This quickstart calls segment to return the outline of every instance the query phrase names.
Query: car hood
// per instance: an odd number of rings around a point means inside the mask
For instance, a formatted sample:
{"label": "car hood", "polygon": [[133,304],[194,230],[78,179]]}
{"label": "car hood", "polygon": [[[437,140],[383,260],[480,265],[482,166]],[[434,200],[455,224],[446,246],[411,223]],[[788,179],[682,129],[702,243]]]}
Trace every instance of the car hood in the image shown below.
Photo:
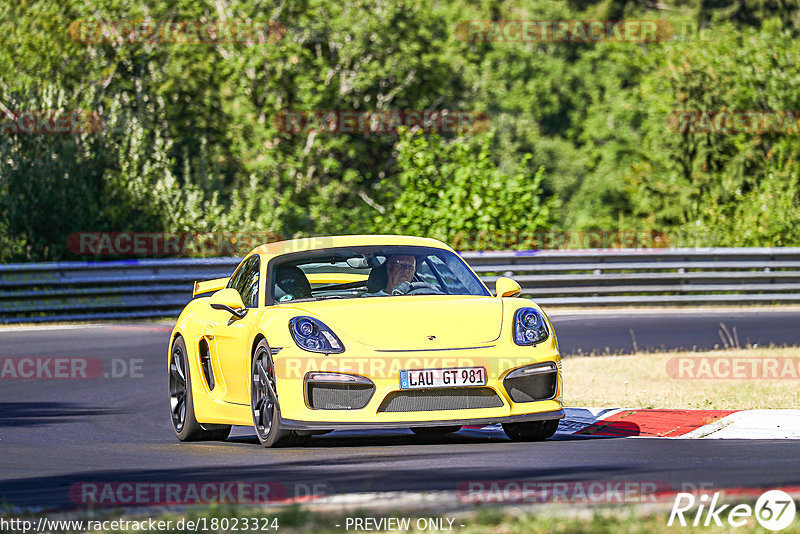
{"label": "car hood", "polygon": [[292,307],[319,318],[337,334],[353,338],[362,344],[381,350],[410,350],[470,347],[498,340],[502,327],[502,299],[479,296],[421,296],[374,297],[301,303],[296,303]]}

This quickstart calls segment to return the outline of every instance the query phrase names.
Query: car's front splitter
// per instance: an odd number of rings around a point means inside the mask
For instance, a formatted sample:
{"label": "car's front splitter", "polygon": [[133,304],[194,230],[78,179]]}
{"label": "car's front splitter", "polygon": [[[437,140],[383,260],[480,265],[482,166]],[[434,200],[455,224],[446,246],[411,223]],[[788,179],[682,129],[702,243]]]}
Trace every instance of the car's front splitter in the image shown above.
{"label": "car's front splitter", "polygon": [[436,420],[429,421],[385,422],[331,422],[303,421],[281,418],[281,428],[289,430],[306,430],[310,431],[323,430],[353,430],[422,427],[431,427],[457,425],[466,426],[480,426],[499,423],[513,423],[560,419],[565,418],[565,412],[561,410],[553,411],[500,417],[469,419]]}

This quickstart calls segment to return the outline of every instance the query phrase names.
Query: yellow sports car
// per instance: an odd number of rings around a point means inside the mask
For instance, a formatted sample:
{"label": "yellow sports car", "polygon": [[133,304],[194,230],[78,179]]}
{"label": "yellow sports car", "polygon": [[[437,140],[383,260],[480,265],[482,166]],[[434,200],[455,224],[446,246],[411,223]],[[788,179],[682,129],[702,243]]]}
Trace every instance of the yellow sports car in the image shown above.
{"label": "yellow sports car", "polygon": [[450,247],[433,239],[399,236],[341,236],[291,240],[259,246],[245,257],[231,277],[195,283],[194,298],[181,313],[171,336],[168,360],[171,419],[176,436],[182,441],[225,440],[233,425],[252,425],[263,446],[301,445],[311,436],[341,429],[409,428],[417,434],[432,435],[458,431],[462,425],[501,424],[509,439],[533,442],[551,437],[563,417],[561,363],[555,331],[546,314],[530,300],[519,298],[520,286],[510,278],[497,278],[495,298],[471,269]]}

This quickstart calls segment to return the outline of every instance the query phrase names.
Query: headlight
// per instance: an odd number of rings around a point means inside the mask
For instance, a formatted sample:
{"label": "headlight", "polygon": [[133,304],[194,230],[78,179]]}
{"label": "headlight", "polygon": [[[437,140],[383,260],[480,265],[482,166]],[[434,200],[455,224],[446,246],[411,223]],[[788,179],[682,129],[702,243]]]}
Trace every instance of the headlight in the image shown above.
{"label": "headlight", "polygon": [[514,342],[518,345],[535,345],[544,341],[548,338],[549,334],[546,322],[543,315],[539,310],[532,308],[521,308],[515,312],[514,329]]}
{"label": "headlight", "polygon": [[320,321],[311,317],[303,316],[291,318],[289,325],[290,332],[296,344],[301,348],[308,351],[322,353],[340,353],[345,351],[344,347],[342,343],[329,327]]}

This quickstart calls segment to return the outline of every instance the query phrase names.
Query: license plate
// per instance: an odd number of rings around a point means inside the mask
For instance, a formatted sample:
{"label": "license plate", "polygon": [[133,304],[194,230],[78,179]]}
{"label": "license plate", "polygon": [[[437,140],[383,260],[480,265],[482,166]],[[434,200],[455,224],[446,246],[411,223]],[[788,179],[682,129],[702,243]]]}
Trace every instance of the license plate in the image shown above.
{"label": "license plate", "polygon": [[482,386],[486,384],[486,370],[482,367],[465,367],[461,368],[431,369],[407,370],[402,370],[399,372],[400,376],[400,389],[440,388],[466,386]]}

